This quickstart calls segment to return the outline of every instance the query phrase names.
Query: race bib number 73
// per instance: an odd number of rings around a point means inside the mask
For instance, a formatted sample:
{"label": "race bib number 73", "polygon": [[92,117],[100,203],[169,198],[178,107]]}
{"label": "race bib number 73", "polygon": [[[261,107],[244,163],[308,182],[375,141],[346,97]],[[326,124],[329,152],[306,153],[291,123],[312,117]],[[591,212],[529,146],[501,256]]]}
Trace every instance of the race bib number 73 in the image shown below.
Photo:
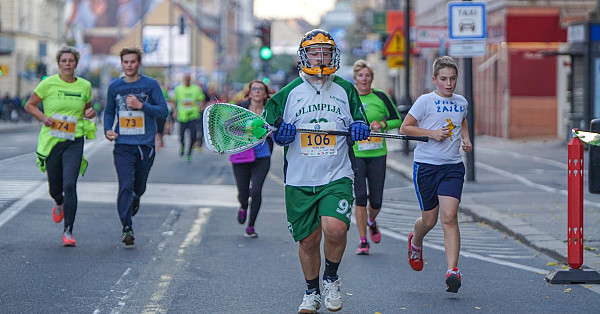
{"label": "race bib number 73", "polygon": [[144,111],[119,111],[119,135],[141,135],[145,134],[144,119]]}

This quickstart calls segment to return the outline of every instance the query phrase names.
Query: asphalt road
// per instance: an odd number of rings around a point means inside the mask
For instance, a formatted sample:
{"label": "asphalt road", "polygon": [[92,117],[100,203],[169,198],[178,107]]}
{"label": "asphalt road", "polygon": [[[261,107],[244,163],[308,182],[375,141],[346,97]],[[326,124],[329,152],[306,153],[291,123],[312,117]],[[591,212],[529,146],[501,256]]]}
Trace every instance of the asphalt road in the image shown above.
{"label": "asphalt road", "polygon": [[[37,132],[23,130],[0,134],[0,272],[0,313],[295,313],[301,301],[304,285],[297,254],[297,245],[289,235],[285,220],[282,177],[282,150],[276,148],[271,170],[264,187],[263,205],[255,227],[260,237],[253,239],[243,237],[244,227],[236,222],[236,193],[231,168],[226,157],[203,151],[192,156],[192,162],[188,163],[178,156],[178,145],[174,136],[168,139],[166,148],[158,153],[138,215],[133,219],[137,245],[127,249],[120,241],[121,228],[115,208],[117,186],[112,157],[112,145],[102,139],[88,142],[85,153],[91,163],[89,169],[78,185],[79,206],[74,230],[77,246],[72,248],[61,247],[62,225],[52,222],[50,210],[52,205],[44,175],[35,168],[34,150]],[[445,259],[441,226],[437,226],[426,238],[424,255],[426,264],[422,272],[412,272],[406,260],[406,236],[419,212],[414,200],[396,198],[398,194],[412,188],[412,183],[400,175],[388,170],[383,211],[378,220],[383,236],[381,243],[372,245],[370,256],[353,255],[359,240],[356,227],[352,225],[340,271],[345,306],[340,313],[396,313],[437,312],[454,313],[487,312],[544,313],[553,312],[600,313],[596,287],[580,285],[548,285],[544,279],[554,260],[485,225],[476,223],[463,215],[459,217],[462,236],[462,255],[459,263],[463,276],[463,286],[457,295],[444,292]]]}

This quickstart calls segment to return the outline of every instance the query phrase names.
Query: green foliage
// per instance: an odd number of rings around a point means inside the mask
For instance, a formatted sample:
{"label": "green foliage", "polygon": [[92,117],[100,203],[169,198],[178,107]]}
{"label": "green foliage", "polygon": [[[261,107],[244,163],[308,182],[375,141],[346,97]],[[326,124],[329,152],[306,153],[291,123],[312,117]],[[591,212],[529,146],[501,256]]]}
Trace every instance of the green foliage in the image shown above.
{"label": "green foliage", "polygon": [[252,61],[251,52],[254,51],[255,47],[250,47],[244,52],[234,73],[232,73],[231,80],[235,82],[246,83],[252,80],[257,76],[252,66]]}

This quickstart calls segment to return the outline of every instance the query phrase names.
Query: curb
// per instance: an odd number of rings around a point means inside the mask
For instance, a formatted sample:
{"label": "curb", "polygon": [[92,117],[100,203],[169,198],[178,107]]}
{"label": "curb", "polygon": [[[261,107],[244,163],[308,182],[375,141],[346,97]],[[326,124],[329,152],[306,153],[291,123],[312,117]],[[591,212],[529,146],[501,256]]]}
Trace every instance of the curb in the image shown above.
{"label": "curb", "polygon": [[[470,197],[466,194],[461,201],[459,208],[459,212],[468,215],[476,221],[484,223],[498,230],[506,233],[510,236],[530,247],[551,257],[562,263],[567,264],[568,249],[566,242],[561,241],[552,236],[537,229],[519,218],[515,218],[499,212],[492,208],[487,206],[470,202]],[[387,159],[387,167],[412,181],[412,168],[394,160]],[[589,261],[580,268],[600,269],[600,257],[594,254],[584,251],[584,261]]]}

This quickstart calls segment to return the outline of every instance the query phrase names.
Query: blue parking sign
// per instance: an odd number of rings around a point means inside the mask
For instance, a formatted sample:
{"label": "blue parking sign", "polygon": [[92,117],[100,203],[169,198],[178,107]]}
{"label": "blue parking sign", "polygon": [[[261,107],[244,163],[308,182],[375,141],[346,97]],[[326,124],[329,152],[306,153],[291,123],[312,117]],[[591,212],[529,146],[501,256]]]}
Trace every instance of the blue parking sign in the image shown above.
{"label": "blue parking sign", "polygon": [[486,14],[485,3],[473,2],[449,2],[448,7],[449,26],[448,28],[450,40],[480,40],[486,38]]}

